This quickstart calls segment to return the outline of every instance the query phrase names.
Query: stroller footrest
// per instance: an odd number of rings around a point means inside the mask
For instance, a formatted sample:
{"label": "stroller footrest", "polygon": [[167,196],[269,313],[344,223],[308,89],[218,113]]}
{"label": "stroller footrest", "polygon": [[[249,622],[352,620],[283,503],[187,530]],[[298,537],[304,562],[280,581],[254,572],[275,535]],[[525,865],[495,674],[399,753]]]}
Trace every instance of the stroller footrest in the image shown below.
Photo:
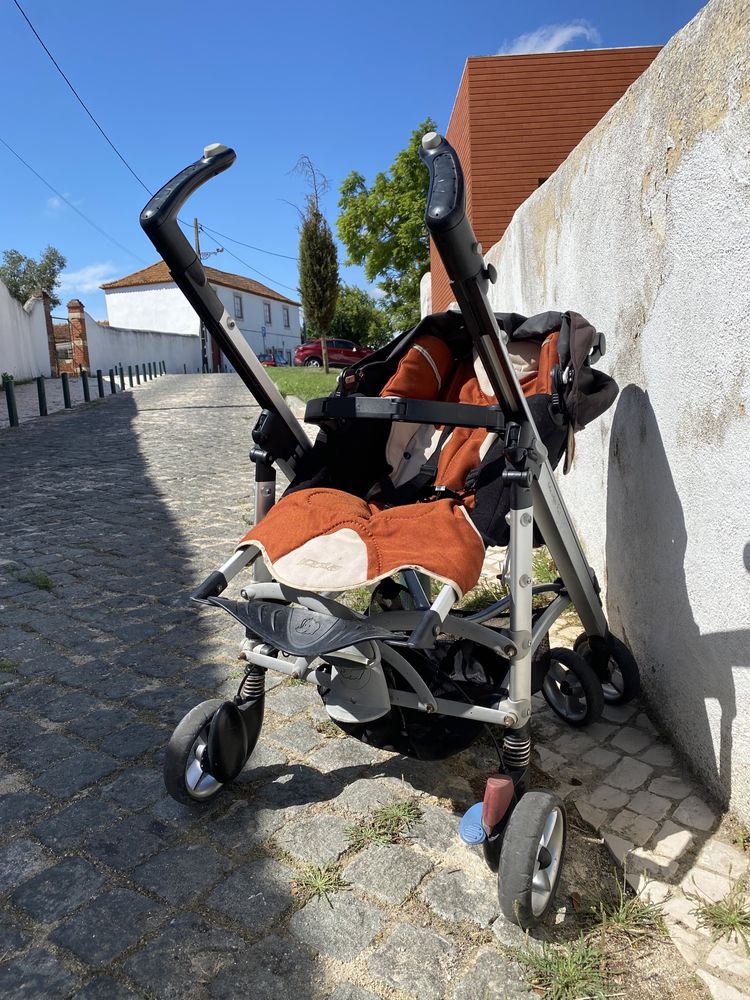
{"label": "stroller footrest", "polygon": [[365,641],[394,638],[394,633],[365,621],[339,618],[325,613],[263,601],[240,602],[218,597],[210,597],[207,603],[227,611],[253,635],[276,648],[298,656],[313,657],[336,651]]}

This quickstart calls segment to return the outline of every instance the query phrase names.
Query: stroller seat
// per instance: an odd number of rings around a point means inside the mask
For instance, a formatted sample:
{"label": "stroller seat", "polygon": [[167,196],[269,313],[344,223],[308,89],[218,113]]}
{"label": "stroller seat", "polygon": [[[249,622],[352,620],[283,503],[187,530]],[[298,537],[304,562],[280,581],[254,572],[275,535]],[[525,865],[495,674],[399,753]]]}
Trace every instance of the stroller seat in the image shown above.
{"label": "stroller seat", "polygon": [[[487,428],[448,427],[404,422],[390,424],[383,440],[386,474],[378,478],[376,470],[366,496],[358,496],[334,483],[289,491],[241,541],[237,549],[256,547],[276,581],[306,591],[341,591],[373,583],[409,568],[422,572],[452,587],[461,596],[479,580],[485,552],[485,539],[470,515],[474,508],[476,479],[498,435]],[[431,316],[420,325],[379,394],[380,398],[406,398],[498,407],[488,379],[475,352],[467,351],[462,339],[419,330],[441,326]],[[545,390],[558,333],[554,330],[535,340],[522,340],[512,346],[511,356],[528,397]],[[370,458],[377,471],[376,455],[351,455],[351,462]],[[455,326],[454,314],[442,314],[440,322]]]}

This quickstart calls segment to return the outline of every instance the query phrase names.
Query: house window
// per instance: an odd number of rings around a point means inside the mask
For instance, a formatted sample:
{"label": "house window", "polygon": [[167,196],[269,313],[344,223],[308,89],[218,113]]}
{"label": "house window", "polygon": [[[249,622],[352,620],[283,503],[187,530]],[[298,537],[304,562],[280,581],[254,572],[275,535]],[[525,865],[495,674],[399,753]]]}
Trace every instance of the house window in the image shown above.
{"label": "house window", "polygon": [[270,303],[265,302],[263,303],[264,323],[267,325],[271,325],[271,307]]}
{"label": "house window", "polygon": [[283,311],[283,326],[288,329],[290,326],[290,320],[289,309],[287,306],[283,306],[282,313]]}
{"label": "house window", "polygon": [[242,299],[241,295],[235,293],[233,297],[234,301],[234,314],[237,319],[243,319],[243,306]]}

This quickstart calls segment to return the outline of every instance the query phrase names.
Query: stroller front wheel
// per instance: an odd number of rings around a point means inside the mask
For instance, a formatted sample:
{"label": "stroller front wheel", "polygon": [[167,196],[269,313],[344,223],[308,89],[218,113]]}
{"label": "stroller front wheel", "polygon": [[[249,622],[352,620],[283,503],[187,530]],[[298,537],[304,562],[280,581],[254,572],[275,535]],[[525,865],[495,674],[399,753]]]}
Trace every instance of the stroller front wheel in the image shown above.
{"label": "stroller front wheel", "polygon": [[557,715],[572,726],[585,726],[600,720],[604,705],[602,686],[594,670],[582,655],[566,648],[551,649],[548,655],[548,667],[542,683],[542,693],[548,704]]}
{"label": "stroller front wheel", "polygon": [[186,714],[174,731],[167,747],[163,770],[164,782],[169,795],[181,804],[194,805],[212,798],[223,786],[207,769],[207,743],[211,720],[223,703],[222,699],[212,699],[201,703]]}
{"label": "stroller front wheel", "polygon": [[592,650],[592,640],[583,632],[574,642],[574,650],[591,664],[601,679],[604,701],[609,704],[624,704],[629,702],[640,693],[640,676],[637,664],[632,654],[625,644],[615,636],[609,635],[607,640],[599,640]]}
{"label": "stroller front wheel", "polygon": [[513,810],[503,840],[498,869],[498,894],[501,911],[506,919],[526,929],[534,927],[545,918],[553,904],[562,869],[567,839],[567,818],[564,805],[557,795],[548,791],[532,791],[524,794]]}

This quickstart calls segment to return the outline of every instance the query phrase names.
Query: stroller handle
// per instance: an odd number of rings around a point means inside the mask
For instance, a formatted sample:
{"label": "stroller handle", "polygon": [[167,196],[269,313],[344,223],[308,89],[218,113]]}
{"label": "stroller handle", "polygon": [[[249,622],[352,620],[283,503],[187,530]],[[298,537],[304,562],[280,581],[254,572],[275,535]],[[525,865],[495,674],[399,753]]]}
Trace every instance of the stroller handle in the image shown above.
{"label": "stroller handle", "polygon": [[419,152],[420,157],[427,167],[430,175],[425,216],[425,223],[452,280],[469,280],[482,275],[485,269],[481,246],[476,238],[470,221],[466,213],[466,202],[463,172],[457,153],[444,137],[435,132],[429,132],[423,137]]}

